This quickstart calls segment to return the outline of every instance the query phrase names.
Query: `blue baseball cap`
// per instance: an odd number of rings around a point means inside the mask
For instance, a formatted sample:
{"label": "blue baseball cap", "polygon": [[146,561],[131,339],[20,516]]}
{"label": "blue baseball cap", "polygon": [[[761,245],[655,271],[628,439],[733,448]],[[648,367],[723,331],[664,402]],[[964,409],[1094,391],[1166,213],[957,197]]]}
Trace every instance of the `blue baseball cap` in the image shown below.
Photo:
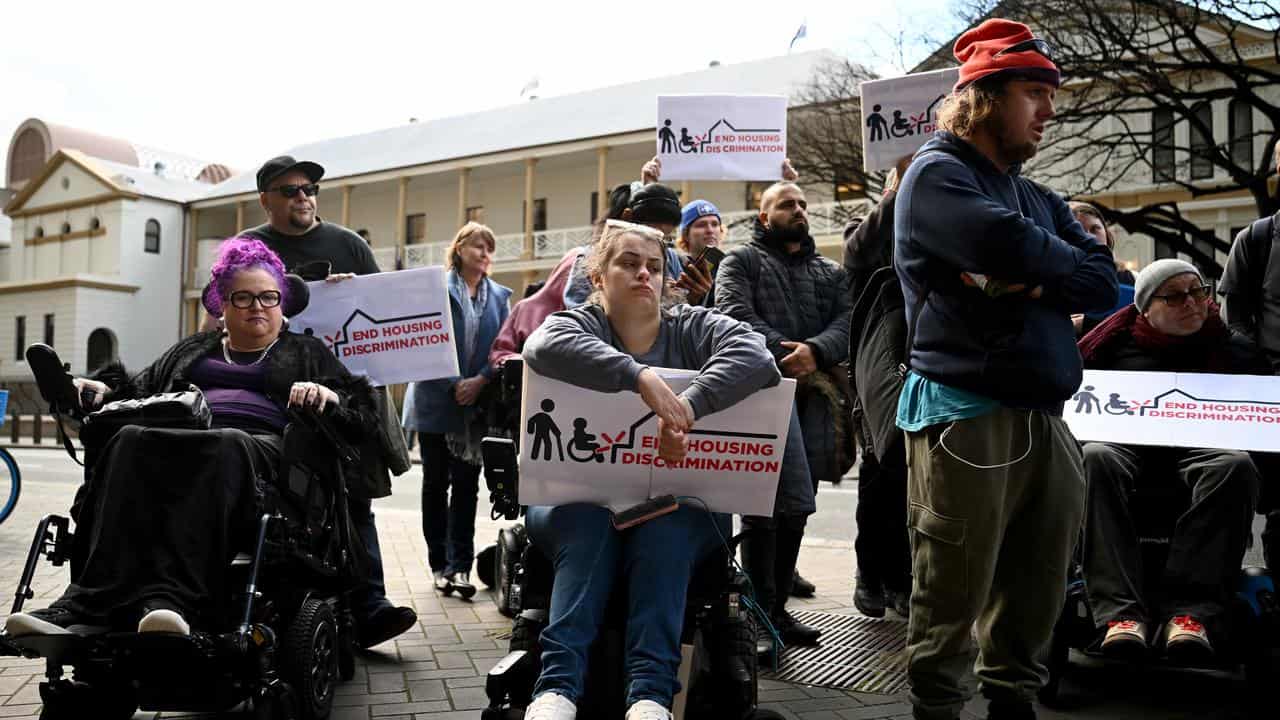
{"label": "blue baseball cap", "polygon": [[681,213],[681,223],[680,221],[681,232],[695,221],[704,216],[713,215],[722,220],[720,212],[714,204],[705,200],[694,200],[684,206]]}

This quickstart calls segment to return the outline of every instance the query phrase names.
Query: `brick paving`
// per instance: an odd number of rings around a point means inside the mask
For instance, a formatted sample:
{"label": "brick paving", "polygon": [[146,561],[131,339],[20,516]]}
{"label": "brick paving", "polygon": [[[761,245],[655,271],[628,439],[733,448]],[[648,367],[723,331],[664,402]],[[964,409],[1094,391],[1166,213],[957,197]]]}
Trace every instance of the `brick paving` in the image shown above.
{"label": "brick paving", "polygon": [[[477,719],[486,702],[483,690],[484,673],[505,653],[507,641],[497,637],[510,628],[510,621],[498,613],[487,592],[482,590],[472,602],[439,597],[431,589],[418,513],[378,510],[378,518],[389,596],[395,603],[413,606],[420,616],[418,625],[399,637],[358,656],[355,679],[338,687],[332,716],[333,720],[434,720]],[[1198,704],[1167,696],[1168,677],[1147,677],[1135,695],[1133,676],[1083,668],[1091,681],[1107,690],[1088,699],[1093,703],[1067,712],[1041,711],[1040,718],[1237,717],[1215,702]],[[877,695],[789,684],[765,679],[760,683],[761,704],[792,720],[861,720],[910,718],[910,708],[903,695]],[[75,488],[67,483],[27,482],[15,516],[0,527],[0,592],[16,586],[35,524],[42,513],[66,511]],[[801,572],[818,586],[817,598],[795,602],[796,608],[851,613],[852,553],[850,545],[805,546],[801,559]],[[43,661],[0,657],[0,718],[37,716],[40,710],[38,684],[43,676]],[[41,563],[35,586],[37,596],[29,607],[42,607],[59,595],[66,580],[65,570]],[[1239,691],[1239,681],[1192,675],[1183,686],[1214,694]],[[500,525],[483,516],[477,521],[477,547],[491,543]],[[982,700],[975,700],[965,712],[965,718],[985,717]],[[139,712],[134,720],[185,716]],[[1134,696],[1138,705],[1114,701]],[[227,717],[244,717],[246,712],[226,713]]]}

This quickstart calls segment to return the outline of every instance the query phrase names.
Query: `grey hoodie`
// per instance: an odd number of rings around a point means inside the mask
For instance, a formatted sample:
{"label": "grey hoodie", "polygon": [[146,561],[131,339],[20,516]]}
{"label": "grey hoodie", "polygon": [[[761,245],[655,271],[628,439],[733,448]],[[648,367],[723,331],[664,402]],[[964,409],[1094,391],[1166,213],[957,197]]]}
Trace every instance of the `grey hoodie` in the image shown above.
{"label": "grey hoodie", "polygon": [[[663,315],[654,345],[645,354],[633,355],[623,350],[601,306],[591,304],[551,314],[527,340],[522,353],[526,365],[543,376],[599,392],[636,391],[639,372],[647,367],[698,370],[698,375],[681,395],[688,400],[697,418],[728,408],[759,389],[775,385],[782,379],[762,336],[748,325],[703,307],[680,305]],[[799,425],[793,409],[775,512],[810,514],[816,509],[806,462],[788,462],[796,451],[803,457],[803,445],[798,442]]]}

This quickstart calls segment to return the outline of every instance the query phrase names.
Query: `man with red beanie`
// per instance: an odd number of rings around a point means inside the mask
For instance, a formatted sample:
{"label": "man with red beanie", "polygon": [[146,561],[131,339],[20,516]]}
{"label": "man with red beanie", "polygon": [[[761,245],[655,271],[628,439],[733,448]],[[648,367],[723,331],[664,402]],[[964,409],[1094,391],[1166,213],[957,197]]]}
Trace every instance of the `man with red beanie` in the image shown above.
{"label": "man with red beanie", "polygon": [[1077,390],[1083,374],[1070,314],[1110,309],[1117,299],[1117,283],[1111,251],[1088,236],[1059,195],[1020,176],[1021,164],[1034,156],[1053,111],[1060,76],[1048,46],[1021,23],[993,18],[960,36],[953,50],[961,65],[959,82],[938,113],[939,132],[916,155],[899,188],[894,226],[896,271],[902,284],[910,341],[909,366],[897,411],[897,425],[907,432],[908,520],[912,537],[913,577],[908,638],[908,667],[915,718],[948,720],[958,717],[970,694],[971,630],[976,627],[979,655],[974,670],[989,701],[989,719],[1035,718],[1032,700],[1047,677],[1041,660],[1063,604],[1069,557],[1079,532],[1084,503],[1084,477],[1080,451],[1061,416],[1064,402]]}

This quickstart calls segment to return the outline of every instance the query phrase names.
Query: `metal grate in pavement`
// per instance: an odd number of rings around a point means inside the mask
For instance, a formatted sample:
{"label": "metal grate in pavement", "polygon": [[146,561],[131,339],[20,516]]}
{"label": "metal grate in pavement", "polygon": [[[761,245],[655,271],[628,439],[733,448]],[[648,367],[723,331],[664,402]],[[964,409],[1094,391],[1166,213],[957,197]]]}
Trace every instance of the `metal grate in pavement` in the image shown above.
{"label": "metal grate in pavement", "polygon": [[783,652],[777,672],[768,676],[775,680],[871,693],[892,694],[905,690],[907,686],[905,655],[907,623],[903,621],[870,618],[859,615],[849,615],[800,610],[791,612],[800,621],[823,631],[821,645],[814,648],[790,647]]}

